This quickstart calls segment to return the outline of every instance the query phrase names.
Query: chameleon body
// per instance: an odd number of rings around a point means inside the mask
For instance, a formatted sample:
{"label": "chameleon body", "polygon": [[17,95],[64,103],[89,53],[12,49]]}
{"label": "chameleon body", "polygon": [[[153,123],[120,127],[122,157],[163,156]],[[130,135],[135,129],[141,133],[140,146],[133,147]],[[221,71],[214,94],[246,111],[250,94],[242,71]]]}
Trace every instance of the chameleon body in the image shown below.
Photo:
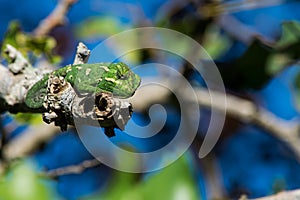
{"label": "chameleon body", "polygon": [[46,75],[40,80],[31,87],[27,93],[25,100],[26,105],[31,108],[40,108],[43,106],[44,98],[47,93],[47,87],[49,76],[52,74],[56,76],[60,76],[64,77],[66,81],[70,83],[75,90],[80,93],[87,93],[108,92],[113,93],[114,96],[118,98],[128,98],[132,96],[140,84],[141,78],[137,74],[133,73],[127,65],[121,62],[117,63],[103,63],[87,64],[69,65],[54,71],[51,73]]}

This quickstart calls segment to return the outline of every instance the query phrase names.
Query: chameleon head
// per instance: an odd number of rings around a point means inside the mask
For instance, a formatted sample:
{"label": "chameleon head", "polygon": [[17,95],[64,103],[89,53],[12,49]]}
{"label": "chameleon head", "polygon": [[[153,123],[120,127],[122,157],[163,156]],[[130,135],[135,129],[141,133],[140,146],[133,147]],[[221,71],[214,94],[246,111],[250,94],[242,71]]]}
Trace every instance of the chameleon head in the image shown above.
{"label": "chameleon head", "polygon": [[132,71],[130,69],[125,63],[120,62],[118,63],[112,63],[108,66],[109,70],[105,75],[103,80],[99,82],[99,85],[104,84],[107,89],[114,94],[114,96],[121,98],[127,98],[131,97],[139,86],[141,81],[141,78],[136,74]]}

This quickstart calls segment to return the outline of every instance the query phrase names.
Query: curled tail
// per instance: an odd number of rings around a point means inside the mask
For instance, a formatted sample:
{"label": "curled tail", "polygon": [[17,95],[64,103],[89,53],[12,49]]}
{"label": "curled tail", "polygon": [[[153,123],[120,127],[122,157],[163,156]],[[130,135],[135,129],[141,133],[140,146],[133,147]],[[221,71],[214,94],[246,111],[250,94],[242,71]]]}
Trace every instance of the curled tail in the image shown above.
{"label": "curled tail", "polygon": [[33,109],[41,108],[43,105],[44,99],[47,94],[47,84],[48,76],[46,76],[32,86],[28,91],[25,98],[25,104],[30,108],[35,108]]}

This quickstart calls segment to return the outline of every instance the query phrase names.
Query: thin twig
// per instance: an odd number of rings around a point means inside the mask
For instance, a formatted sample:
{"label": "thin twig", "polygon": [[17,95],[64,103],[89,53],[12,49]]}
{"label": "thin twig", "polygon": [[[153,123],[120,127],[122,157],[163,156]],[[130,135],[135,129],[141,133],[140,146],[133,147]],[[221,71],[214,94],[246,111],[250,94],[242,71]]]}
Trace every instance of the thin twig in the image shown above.
{"label": "thin twig", "polygon": [[226,193],[225,187],[222,183],[222,175],[220,167],[220,165],[217,161],[217,159],[214,153],[210,153],[205,157],[201,159],[199,159],[198,154],[200,148],[202,143],[203,143],[203,140],[196,137],[191,147],[192,147],[195,163],[197,164],[197,168],[199,168],[204,177],[205,183],[205,191],[207,199],[224,199],[228,196]]}
{"label": "thin twig", "polygon": [[41,21],[38,27],[34,30],[33,34],[36,36],[43,36],[48,35],[51,30],[56,27],[64,24],[65,22],[66,15],[68,11],[73,4],[77,2],[77,0],[60,0],[56,7],[55,8],[45,19]]}
{"label": "thin twig", "polygon": [[64,175],[73,174],[79,174],[83,172],[84,170],[95,167],[100,165],[102,163],[98,160],[97,159],[93,159],[89,160],[86,160],[80,163],[75,165],[71,165],[55,169],[44,172],[43,175],[48,177],[53,178]]}
{"label": "thin twig", "polygon": [[222,15],[218,17],[217,16],[216,21],[217,25],[221,28],[228,34],[235,39],[244,43],[245,44],[251,44],[251,43],[254,39],[259,37],[261,41],[262,41],[267,44],[271,44],[275,42],[272,38],[265,36],[258,32],[255,28],[242,23],[237,19],[233,16],[229,15]]}
{"label": "thin twig", "polygon": [[247,10],[251,10],[268,7],[276,6],[281,4],[285,2],[284,0],[241,0],[243,1],[216,2],[210,3],[200,7],[199,10],[200,14],[201,14],[206,17],[212,17],[239,12]]}

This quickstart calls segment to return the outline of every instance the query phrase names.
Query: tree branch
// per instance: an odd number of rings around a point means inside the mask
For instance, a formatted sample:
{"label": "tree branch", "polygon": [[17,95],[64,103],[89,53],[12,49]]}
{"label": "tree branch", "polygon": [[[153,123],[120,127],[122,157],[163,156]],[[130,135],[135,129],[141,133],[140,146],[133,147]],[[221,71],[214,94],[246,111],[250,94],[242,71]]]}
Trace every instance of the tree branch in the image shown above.
{"label": "tree branch", "polygon": [[47,171],[44,173],[42,173],[42,176],[46,176],[51,178],[55,178],[59,176],[71,174],[79,174],[83,172],[84,170],[95,167],[100,165],[102,163],[98,160],[96,159],[92,159],[90,160],[86,160],[80,163],[75,165],[71,165],[55,169]]}
{"label": "tree branch", "polygon": [[7,69],[4,65],[0,65],[0,99],[1,105],[0,112],[8,111],[13,113],[18,112],[24,112],[35,111],[30,109],[24,105],[24,98],[26,94],[28,89],[36,82],[42,78],[45,74],[51,71],[48,69],[42,69],[33,68],[29,62],[23,57],[21,53],[12,46],[7,44],[5,51],[4,51],[7,55],[10,62]]}
{"label": "tree branch", "polygon": [[[227,108],[226,106],[226,113],[235,119],[246,124],[250,123],[259,127],[286,143],[291,147],[296,154],[298,160],[300,161],[300,138],[299,140],[300,125],[299,120],[294,120],[288,121],[284,119],[278,117],[271,112],[263,108],[256,105],[252,102],[226,93]],[[222,102],[211,105],[209,93],[206,89],[198,88],[196,91],[196,96],[197,94],[199,104],[205,107],[213,107],[222,110],[223,106]],[[216,97],[218,96],[225,95],[218,92],[210,91],[210,93],[213,92]]]}
{"label": "tree branch", "polygon": [[216,21],[217,25],[221,28],[229,35],[233,38],[244,43],[249,45],[256,38],[258,38],[266,44],[270,44],[275,43],[273,39],[263,35],[256,30],[252,27],[245,24],[244,24],[237,19],[233,16],[229,15],[222,15],[218,17],[217,16]]}
{"label": "tree branch", "polygon": [[[264,197],[260,198],[252,199],[253,200],[295,200],[300,199],[300,189],[296,189],[298,190],[286,191],[280,192],[274,195]],[[243,196],[238,200],[247,200],[249,199],[245,196]]]}
{"label": "tree branch", "polygon": [[48,125],[43,123],[44,124],[30,126],[28,129],[18,136],[12,140],[7,143],[3,148],[3,156],[6,162],[8,162],[18,158],[22,158],[29,155],[37,149],[44,143],[48,141],[52,138],[58,133],[59,133],[59,129],[57,127],[51,126]]}
{"label": "tree branch", "polygon": [[[43,112],[44,121],[49,123],[54,122],[56,126],[60,126],[64,130],[68,124],[74,125],[73,117],[82,119],[85,124],[100,126],[106,129],[105,133],[109,136],[114,136],[114,128],[124,129],[127,122],[130,118],[132,113],[132,109],[131,104],[127,101],[113,98],[112,95],[103,93],[98,94],[94,97],[84,96],[78,96],[74,91],[72,87],[68,84],[67,90],[61,90],[64,95],[55,92],[55,87],[63,82],[67,84],[63,79],[55,79],[55,77],[49,79],[48,89],[49,93],[45,102],[47,111]],[[7,68],[0,66],[0,69],[5,73],[0,73],[0,96],[8,106],[3,110],[20,112],[27,111],[32,111],[23,102],[27,91],[34,82],[40,80],[36,77],[41,77],[45,72],[41,70],[37,71],[37,69],[33,68],[28,64],[18,70],[17,74],[12,73],[11,67]],[[1,163],[0,170],[5,168],[6,165],[12,160],[26,156],[35,151],[42,144],[46,142],[60,131],[56,128],[52,128],[45,124],[37,126],[31,126],[27,131],[8,142],[2,149],[3,159]],[[75,58],[74,63],[81,64],[87,61],[90,52],[82,42],[78,46]],[[8,51],[9,55],[14,55],[12,61],[22,60],[26,63],[24,58],[19,54],[17,50],[10,46]],[[85,102],[88,98],[92,98],[91,102],[93,106],[90,108],[85,107]],[[16,91],[8,88],[23,88],[22,93]],[[65,97],[71,95],[68,102]],[[25,79],[30,75],[32,78],[29,80]],[[13,99],[13,101],[7,101],[7,99]],[[15,98],[7,98],[11,96]],[[51,84],[54,84],[54,88]],[[55,97],[50,95],[56,95]]]}
{"label": "tree branch", "polygon": [[[300,140],[298,136],[300,131],[300,124],[298,120],[294,120],[288,121],[278,117],[269,111],[248,100],[232,95],[226,93],[226,106],[224,109],[224,102],[220,101],[213,101],[214,103],[212,106],[211,96],[213,96],[217,99],[224,99],[225,94],[215,91],[205,89],[200,87],[195,87],[194,90],[197,97],[197,103],[204,108],[209,108],[213,107],[221,112],[225,112],[236,120],[246,124],[252,124],[257,126],[280,139],[288,144],[296,154],[298,160],[300,161]],[[164,103],[170,96],[170,92],[167,88],[173,88],[175,84],[170,80],[178,80],[172,76],[168,78],[153,78],[149,80],[143,80],[147,82],[161,83],[164,87],[154,85],[151,87],[141,87],[136,93],[134,97],[131,101],[135,109],[135,110],[142,111],[149,108],[153,103]],[[185,95],[183,90],[177,88],[187,101],[192,101],[190,95]]]}
{"label": "tree branch", "polygon": [[80,64],[87,63],[88,59],[90,55],[90,50],[81,42],[80,41],[77,47],[76,55],[73,63],[75,65]]}
{"label": "tree branch", "polygon": [[43,36],[48,35],[51,30],[56,27],[64,24],[65,22],[65,18],[66,14],[72,5],[76,3],[78,1],[76,0],[60,0],[56,7],[55,8],[45,19],[41,21],[39,25],[33,32],[34,36]]}

